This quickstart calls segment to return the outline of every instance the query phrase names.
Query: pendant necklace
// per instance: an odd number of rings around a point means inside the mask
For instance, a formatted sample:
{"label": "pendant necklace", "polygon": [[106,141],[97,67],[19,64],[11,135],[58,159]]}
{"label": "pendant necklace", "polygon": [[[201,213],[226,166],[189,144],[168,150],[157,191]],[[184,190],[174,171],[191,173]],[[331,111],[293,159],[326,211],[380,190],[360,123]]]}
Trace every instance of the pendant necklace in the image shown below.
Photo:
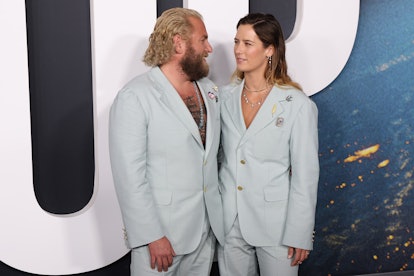
{"label": "pendant necklace", "polygon": [[260,106],[264,101],[265,97],[270,91],[270,90],[265,93],[264,94],[262,98],[258,101],[254,103],[249,100],[246,94],[246,92],[243,92],[242,95],[244,100],[246,104],[250,105],[251,108],[253,108],[257,106]]}
{"label": "pendant necklace", "polygon": [[200,122],[199,120],[198,126],[199,130],[202,130],[204,127],[204,111],[203,102],[202,104],[200,93],[201,93],[198,89],[197,85],[195,81],[193,81],[193,84],[195,92],[199,106],[200,118]]}

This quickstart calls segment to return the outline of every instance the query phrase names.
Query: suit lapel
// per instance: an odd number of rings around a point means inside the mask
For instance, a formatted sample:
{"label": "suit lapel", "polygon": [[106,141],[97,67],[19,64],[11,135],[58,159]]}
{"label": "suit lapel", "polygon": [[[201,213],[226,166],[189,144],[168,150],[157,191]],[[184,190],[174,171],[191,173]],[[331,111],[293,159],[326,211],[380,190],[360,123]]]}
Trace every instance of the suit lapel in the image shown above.
{"label": "suit lapel", "polygon": [[160,99],[166,106],[191,134],[201,147],[203,147],[200,134],[196,124],[190,112],[178,93],[161,71],[158,66],[151,69],[150,77],[154,85],[160,93]]}
{"label": "suit lapel", "polygon": [[239,132],[241,137],[242,136],[243,136],[246,130],[246,129],[243,117],[241,110],[241,94],[244,82],[244,81],[240,84],[236,86],[230,91],[230,96],[225,100],[224,105],[235,127]]}
{"label": "suit lapel", "polygon": [[251,137],[253,137],[256,133],[260,131],[268,125],[272,123],[277,127],[278,124],[283,124],[284,118],[281,116],[284,111],[284,104],[286,101],[286,93],[281,89],[277,87],[273,87],[263,104],[260,108],[245,134],[242,138],[240,144],[242,144],[246,141]]}
{"label": "suit lapel", "polygon": [[216,124],[219,120],[218,116],[219,116],[218,104],[217,92],[217,86],[211,86],[212,82],[206,82],[202,80],[198,81],[197,82],[199,88],[204,101],[205,106],[207,110],[207,120],[206,139],[206,143],[205,147],[206,155],[207,157],[212,144],[215,135],[219,135],[216,131]]}

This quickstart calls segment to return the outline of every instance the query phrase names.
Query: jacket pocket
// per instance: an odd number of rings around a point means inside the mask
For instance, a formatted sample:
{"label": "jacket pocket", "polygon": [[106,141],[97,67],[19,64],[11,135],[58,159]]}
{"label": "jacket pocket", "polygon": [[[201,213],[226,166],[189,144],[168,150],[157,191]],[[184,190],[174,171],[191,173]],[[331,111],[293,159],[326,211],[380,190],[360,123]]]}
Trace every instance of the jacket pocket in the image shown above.
{"label": "jacket pocket", "polygon": [[264,190],[263,188],[265,202],[266,201],[269,202],[274,202],[278,201],[287,200],[288,196],[288,191],[284,189],[265,188]]}
{"label": "jacket pocket", "polygon": [[170,205],[172,201],[172,192],[170,191],[155,190],[153,193],[154,199],[156,204],[161,205]]}

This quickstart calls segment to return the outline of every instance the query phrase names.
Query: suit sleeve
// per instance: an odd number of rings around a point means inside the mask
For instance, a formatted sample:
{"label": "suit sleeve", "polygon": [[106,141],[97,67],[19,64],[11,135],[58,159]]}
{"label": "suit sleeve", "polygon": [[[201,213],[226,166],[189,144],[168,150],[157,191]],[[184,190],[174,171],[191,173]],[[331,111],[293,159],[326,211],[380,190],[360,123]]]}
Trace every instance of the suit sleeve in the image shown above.
{"label": "suit sleeve", "polygon": [[119,92],[111,107],[109,122],[109,144],[111,165],[116,191],[122,214],[127,236],[127,242],[130,248],[138,247],[147,244],[164,236],[164,231],[160,222],[154,202],[151,189],[146,178],[147,142],[147,121],[144,110],[135,93],[127,88]]}
{"label": "suit sleeve", "polygon": [[307,98],[300,108],[293,124],[290,143],[291,165],[292,170],[291,183],[286,223],[283,239],[283,244],[292,247],[311,250],[313,247],[313,238],[315,218],[315,214],[319,176],[318,141],[318,127],[317,129],[318,113],[317,108],[314,102]]}

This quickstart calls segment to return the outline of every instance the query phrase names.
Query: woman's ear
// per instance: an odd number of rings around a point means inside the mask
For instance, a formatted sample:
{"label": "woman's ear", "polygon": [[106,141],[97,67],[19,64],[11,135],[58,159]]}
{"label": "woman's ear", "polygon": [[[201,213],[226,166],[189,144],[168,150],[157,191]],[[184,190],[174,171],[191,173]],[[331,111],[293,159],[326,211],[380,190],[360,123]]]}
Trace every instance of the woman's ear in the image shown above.
{"label": "woman's ear", "polygon": [[266,49],[265,53],[267,57],[272,56],[273,56],[274,52],[274,48],[271,44],[271,46],[268,46]]}

